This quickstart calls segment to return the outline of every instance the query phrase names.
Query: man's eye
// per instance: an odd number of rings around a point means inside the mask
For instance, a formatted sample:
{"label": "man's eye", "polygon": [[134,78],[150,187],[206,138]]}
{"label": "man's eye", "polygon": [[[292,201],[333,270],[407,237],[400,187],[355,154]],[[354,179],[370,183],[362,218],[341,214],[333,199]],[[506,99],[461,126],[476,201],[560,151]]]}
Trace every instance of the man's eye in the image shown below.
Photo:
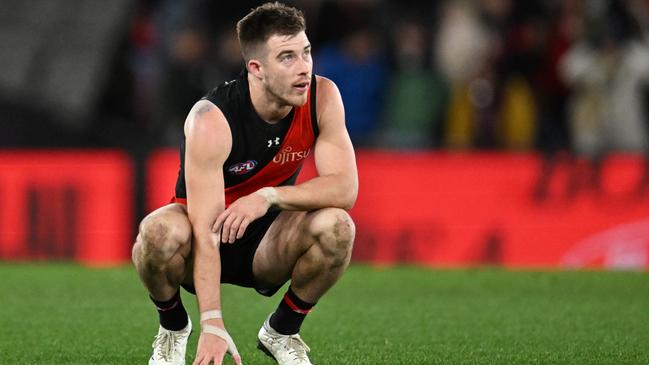
{"label": "man's eye", "polygon": [[293,59],[293,55],[285,55],[283,56],[282,56],[280,60],[283,62],[289,61]]}

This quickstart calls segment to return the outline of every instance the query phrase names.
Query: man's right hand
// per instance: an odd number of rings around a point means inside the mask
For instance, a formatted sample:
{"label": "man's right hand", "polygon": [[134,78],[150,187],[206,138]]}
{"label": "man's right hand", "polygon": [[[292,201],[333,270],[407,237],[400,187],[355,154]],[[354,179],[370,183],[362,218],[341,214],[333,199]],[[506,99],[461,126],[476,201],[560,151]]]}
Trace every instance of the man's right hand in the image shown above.
{"label": "man's right hand", "polygon": [[[225,354],[228,350],[228,346],[225,340],[215,335],[207,333],[201,333],[198,343],[196,355],[193,365],[209,365],[213,363],[215,365],[222,365]],[[236,365],[242,365],[242,363],[240,355],[233,355],[233,358]]]}

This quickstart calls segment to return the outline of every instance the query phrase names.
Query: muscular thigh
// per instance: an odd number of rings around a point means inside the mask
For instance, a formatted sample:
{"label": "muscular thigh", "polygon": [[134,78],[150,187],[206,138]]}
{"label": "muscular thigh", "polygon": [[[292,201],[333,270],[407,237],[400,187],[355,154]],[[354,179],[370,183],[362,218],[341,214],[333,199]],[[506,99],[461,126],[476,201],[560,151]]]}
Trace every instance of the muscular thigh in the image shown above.
{"label": "muscular thigh", "polygon": [[256,280],[262,284],[266,284],[270,286],[284,284],[291,276],[292,270],[300,256],[308,249],[313,242],[307,237],[305,227],[310,219],[309,212],[293,211],[282,211],[275,220],[262,239],[255,253],[253,263],[253,272]]}

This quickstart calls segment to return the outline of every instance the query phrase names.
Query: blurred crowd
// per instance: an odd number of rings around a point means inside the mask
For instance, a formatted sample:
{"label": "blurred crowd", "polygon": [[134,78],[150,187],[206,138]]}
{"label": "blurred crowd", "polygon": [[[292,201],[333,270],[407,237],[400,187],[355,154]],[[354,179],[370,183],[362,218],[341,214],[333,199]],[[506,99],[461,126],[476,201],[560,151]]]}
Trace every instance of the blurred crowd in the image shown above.
{"label": "blurred crowd", "polygon": [[[408,149],[436,148],[455,149],[538,150],[546,156],[548,170],[559,156],[586,156],[596,164],[610,151],[626,150],[647,153],[649,146],[649,0],[461,0],[435,1],[399,0],[297,0],[286,2],[303,10],[307,19],[307,32],[314,48],[314,72],[335,80],[345,101],[347,127],[356,146]],[[106,77],[94,83],[100,89],[94,111],[86,114],[86,128],[76,127],[74,136],[94,144],[115,145],[129,139],[134,146],[145,141],[151,146],[176,145],[181,137],[184,118],[191,105],[211,88],[235,77],[243,67],[235,32],[235,22],[261,1],[224,2],[209,0],[123,0],[131,13],[111,52]]]}
{"label": "blurred crowd", "polygon": [[[548,152],[571,148],[578,152],[594,156],[610,149],[643,150],[647,149],[647,103],[649,92],[649,1],[559,0],[514,1],[510,0],[441,1],[437,2],[356,0],[352,1],[296,1],[291,3],[304,10],[314,51],[315,72],[330,78],[338,84],[345,102],[348,129],[356,145],[407,148],[475,148],[530,149],[536,147]],[[183,1],[160,0],[143,2],[131,33],[132,50],[131,67],[133,71],[138,118],[167,131],[172,140],[190,105],[214,85],[236,76],[243,67],[234,30],[235,21],[260,2],[244,1],[232,5],[206,0]]]}

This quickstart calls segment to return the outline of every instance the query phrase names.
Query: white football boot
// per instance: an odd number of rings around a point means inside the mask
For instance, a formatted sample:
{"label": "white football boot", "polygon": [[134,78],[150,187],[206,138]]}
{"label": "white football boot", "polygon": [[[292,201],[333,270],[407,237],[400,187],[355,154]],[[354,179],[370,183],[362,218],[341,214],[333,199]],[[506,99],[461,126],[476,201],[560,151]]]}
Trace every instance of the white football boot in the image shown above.
{"label": "white football boot", "polygon": [[188,339],[192,331],[192,324],[190,319],[188,317],[188,323],[186,327],[178,331],[174,331],[168,330],[160,326],[158,332],[152,345],[153,349],[153,353],[149,361],[149,365],[185,365],[185,360],[186,348]]}
{"label": "white football boot", "polygon": [[313,365],[310,361],[307,355],[310,349],[301,338],[299,334],[291,335],[284,335],[277,332],[271,328],[267,319],[261,328],[258,334],[258,348],[267,355],[275,359],[279,365]]}

